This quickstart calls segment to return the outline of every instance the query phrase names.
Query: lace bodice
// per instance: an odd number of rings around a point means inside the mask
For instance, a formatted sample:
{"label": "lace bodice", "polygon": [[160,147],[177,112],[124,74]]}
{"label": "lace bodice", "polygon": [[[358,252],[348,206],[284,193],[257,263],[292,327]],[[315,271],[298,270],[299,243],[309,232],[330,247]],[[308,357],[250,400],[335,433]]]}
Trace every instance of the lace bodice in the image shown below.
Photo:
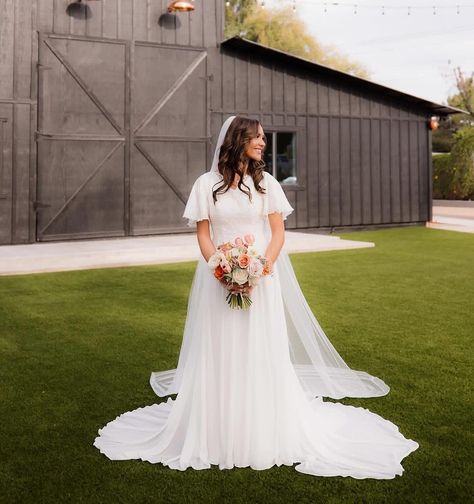
{"label": "lace bodice", "polygon": [[231,241],[236,237],[251,233],[256,237],[255,246],[263,253],[269,238],[268,214],[274,212],[281,212],[284,219],[293,211],[279,183],[271,174],[264,172],[264,177],[260,185],[266,189],[266,194],[262,194],[256,191],[251,175],[244,176],[244,181],[251,191],[252,200],[243,192],[239,189],[229,189],[226,193],[217,195],[217,201],[215,205],[211,194],[215,184],[222,180],[222,175],[217,172],[207,172],[199,177],[195,182],[191,191],[183,216],[188,219],[188,226],[194,226],[197,221],[206,219],[210,221],[213,241],[216,246],[226,241]]}

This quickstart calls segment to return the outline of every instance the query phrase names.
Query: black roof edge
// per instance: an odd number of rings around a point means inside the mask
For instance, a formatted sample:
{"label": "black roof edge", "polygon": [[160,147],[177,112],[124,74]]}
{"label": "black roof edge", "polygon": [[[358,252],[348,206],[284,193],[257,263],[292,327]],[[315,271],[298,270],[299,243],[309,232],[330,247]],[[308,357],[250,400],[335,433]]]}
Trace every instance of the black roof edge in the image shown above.
{"label": "black roof edge", "polygon": [[263,55],[278,55],[285,61],[301,64],[310,68],[316,68],[325,75],[338,78],[351,83],[364,86],[375,91],[381,92],[393,97],[400,98],[408,102],[415,103],[427,109],[432,113],[436,115],[444,116],[457,113],[467,113],[465,110],[433,102],[377,83],[315,62],[283,51],[266,46],[239,36],[234,36],[224,40],[219,45],[244,50],[250,50],[255,53]]}

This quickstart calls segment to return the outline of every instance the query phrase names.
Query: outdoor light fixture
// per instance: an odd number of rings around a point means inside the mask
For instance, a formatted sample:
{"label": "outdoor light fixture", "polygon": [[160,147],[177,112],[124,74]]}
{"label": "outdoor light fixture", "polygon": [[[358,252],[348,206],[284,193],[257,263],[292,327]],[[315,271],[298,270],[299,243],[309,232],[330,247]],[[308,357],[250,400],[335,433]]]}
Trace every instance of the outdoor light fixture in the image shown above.
{"label": "outdoor light fixture", "polygon": [[92,13],[90,7],[86,4],[90,1],[98,1],[96,0],[75,0],[69,4],[66,9],[66,12],[69,16],[80,19],[86,19],[92,17]]}
{"label": "outdoor light fixture", "polygon": [[430,129],[433,130],[434,130],[438,129],[439,125],[439,117],[437,116],[432,116],[430,119],[428,124]]}
{"label": "outdoor light fixture", "polygon": [[184,0],[177,0],[170,2],[168,6],[168,12],[187,12],[192,11],[195,9],[193,0],[186,1]]}

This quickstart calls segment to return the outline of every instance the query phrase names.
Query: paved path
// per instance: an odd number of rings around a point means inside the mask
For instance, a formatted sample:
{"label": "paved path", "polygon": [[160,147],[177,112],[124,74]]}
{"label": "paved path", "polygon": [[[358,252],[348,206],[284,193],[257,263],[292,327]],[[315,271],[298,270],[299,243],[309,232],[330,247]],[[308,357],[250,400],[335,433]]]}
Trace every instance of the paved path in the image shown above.
{"label": "paved path", "polygon": [[[474,233],[474,201],[472,207],[469,202],[440,202],[439,204],[433,206],[433,214],[432,221],[427,223],[426,226],[432,228],[470,233]],[[458,206],[462,203],[466,203],[466,206]]]}
{"label": "paved path", "polygon": [[[185,233],[184,234],[164,235],[145,237],[133,237],[98,240],[78,240],[63,242],[39,243],[23,245],[10,245],[0,246],[0,275],[10,275],[98,268],[180,262],[197,260],[200,253],[194,233]],[[288,253],[299,252],[324,251],[369,247],[373,247],[375,243],[340,239],[339,236],[287,231],[284,248]]]}

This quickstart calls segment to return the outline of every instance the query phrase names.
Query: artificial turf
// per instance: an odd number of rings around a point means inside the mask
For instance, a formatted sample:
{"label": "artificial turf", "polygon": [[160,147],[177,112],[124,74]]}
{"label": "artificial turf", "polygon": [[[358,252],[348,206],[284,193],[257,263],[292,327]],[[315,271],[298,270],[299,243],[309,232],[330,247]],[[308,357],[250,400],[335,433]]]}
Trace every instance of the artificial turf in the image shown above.
{"label": "artificial turf", "polygon": [[396,423],[404,435],[419,442],[420,448],[404,460],[405,475],[384,481],[306,476],[285,465],[258,472],[249,468],[174,471],[166,467],[137,460],[111,462],[92,445],[98,429],[123,412],[164,400],[155,396],[148,383],[150,372],[173,368],[177,362],[186,311],[187,297],[196,263],[105,269],[0,277],[0,392],[1,431],[0,501],[8,503],[246,503],[471,503],[473,494],[472,341],[474,333],[474,235],[415,227],[337,234],[343,238],[375,242],[374,248],[295,254],[291,258],[305,296],[329,338],[352,368],[365,370],[384,379],[392,389],[384,398],[343,400],[347,404],[363,406]]}

